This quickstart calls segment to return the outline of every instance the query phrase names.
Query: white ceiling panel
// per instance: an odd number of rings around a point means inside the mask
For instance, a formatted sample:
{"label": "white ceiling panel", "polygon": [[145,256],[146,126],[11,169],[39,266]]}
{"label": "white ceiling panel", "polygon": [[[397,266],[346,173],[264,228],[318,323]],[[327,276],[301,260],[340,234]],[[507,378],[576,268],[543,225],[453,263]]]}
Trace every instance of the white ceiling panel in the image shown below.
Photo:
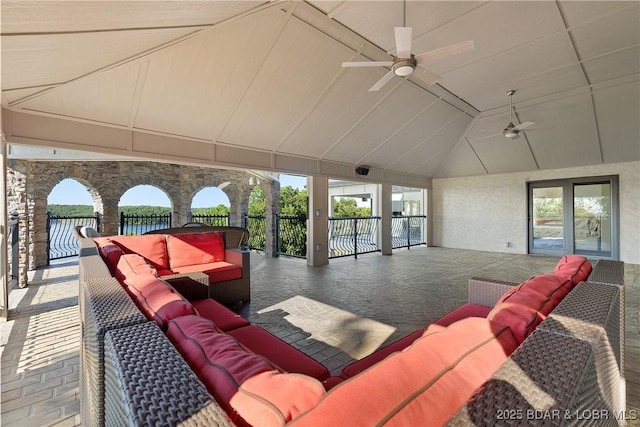
{"label": "white ceiling panel", "polygon": [[171,134],[213,140],[219,136],[272,45],[285,16],[279,10],[270,10],[251,15],[239,20],[208,30],[200,36],[182,42],[152,56],[145,75],[144,88],[136,115],[135,128],[150,129]]}
{"label": "white ceiling panel", "polygon": [[24,102],[21,106],[26,110],[42,112],[62,116],[95,121],[123,126],[128,126],[136,86],[141,69],[141,63],[135,62],[114,69],[104,73],[98,73],[64,86],[54,88],[34,98]]}
{"label": "white ceiling panel", "polygon": [[33,86],[64,83],[125,60],[193,32],[193,29],[148,29],[150,30],[83,33],[73,33],[15,36],[2,36],[2,89],[12,89]]}
{"label": "white ceiling panel", "polygon": [[369,92],[368,89],[385,74],[389,71],[385,68],[361,68],[359,69],[344,69],[339,79],[318,105],[291,135],[278,147],[279,151],[302,155],[320,156],[328,150],[364,116],[371,110],[384,98],[389,91],[402,82],[400,78],[394,79],[377,92]]}
{"label": "white ceiling panel", "polygon": [[337,76],[341,70],[340,64],[352,56],[353,52],[292,17],[287,23],[245,96],[220,137],[220,141],[271,150],[281,143],[300,119],[304,117],[320,96]]}
{"label": "white ceiling panel", "polygon": [[[574,62],[568,53],[572,52],[570,40],[565,34],[559,33],[553,36],[542,39],[530,44],[527,49],[520,49],[493,56],[483,61],[443,74],[444,80],[443,84],[456,93],[476,93],[480,90],[484,91],[495,88],[498,93],[505,93],[505,90],[497,90],[508,85],[517,90],[518,80],[532,78],[544,72],[570,66]],[[497,106],[483,101],[482,97],[477,96],[466,99],[479,109],[484,110]],[[545,93],[531,93],[532,96],[539,96]],[[473,78],[468,78],[471,73]]]}
{"label": "white ceiling panel", "polygon": [[63,9],[56,2],[13,0],[2,0],[2,34],[30,33],[72,32],[140,28],[150,28],[203,25],[211,24],[225,20],[249,10],[265,2],[253,1],[217,1],[213,2],[197,1],[121,1],[116,8],[110,1],[66,1]]}
{"label": "white ceiling panel", "polygon": [[640,160],[640,82],[636,82],[594,91],[593,98],[599,128],[604,163],[608,163]]}
{"label": "white ceiling panel", "polygon": [[[442,131],[443,124],[449,124],[454,118],[462,113],[457,109],[444,102],[438,100],[434,97],[431,104],[425,104],[425,110],[414,118],[403,127],[373,150],[364,158],[359,163],[378,165],[384,168],[392,167],[396,159],[399,152],[406,152],[410,153],[414,150],[425,144],[430,144],[429,139],[438,133]],[[454,138],[450,143],[455,144],[455,135]],[[456,130],[459,136],[460,130]]]}
{"label": "white ceiling panel", "polygon": [[601,18],[593,22],[587,26],[579,26],[570,32],[574,41],[577,53],[582,60],[593,58],[627,47],[636,46],[640,45],[640,3],[636,2],[635,6],[624,8]]}
{"label": "white ceiling panel", "polygon": [[598,83],[640,73],[640,46],[636,46],[619,51],[590,60],[583,63],[584,70],[588,78],[591,83]]}
{"label": "white ceiling panel", "polygon": [[600,151],[590,93],[558,99],[526,108],[522,113],[529,120],[536,122],[536,128],[525,132],[536,160],[540,169],[551,169],[584,165],[598,164],[602,161]]}
{"label": "white ceiling panel", "polygon": [[486,171],[472,148],[465,138],[462,142],[457,145],[443,163],[439,171],[434,175],[440,177],[468,176],[479,175],[485,175]]}
{"label": "white ceiling panel", "polygon": [[594,21],[619,9],[637,4],[633,1],[590,1],[562,0],[558,2],[568,26],[572,27]]}
{"label": "white ceiling panel", "polygon": [[412,173],[421,174],[425,173],[424,166],[435,157],[439,157],[441,153],[450,153],[458,143],[461,135],[469,124],[471,118],[465,114],[457,116],[446,125],[433,134],[400,157],[396,156],[397,159],[388,165],[389,168],[397,170],[408,170]]}
{"label": "white ceiling panel", "polygon": [[[497,1],[488,3],[431,32],[428,37],[420,38],[414,46],[414,52],[419,53],[466,40],[474,40],[475,47],[472,52],[453,56],[439,60],[432,64],[426,64],[428,68],[439,74],[474,62],[479,61],[526,44],[545,36],[564,29],[562,22],[558,15],[555,3],[543,1],[525,2]],[[538,60],[544,60],[544,57],[539,57]]]}
{"label": "white ceiling panel", "polygon": [[480,140],[469,140],[471,145],[486,169],[488,173],[507,173],[511,172],[535,170],[538,168],[528,143],[528,132],[516,139],[510,139],[505,137],[501,134],[493,137]]}
{"label": "white ceiling panel", "polygon": [[476,86],[471,89],[465,100],[477,108],[484,111],[503,107],[508,110],[509,99],[506,93],[511,90],[517,90],[513,98],[513,102],[516,109],[519,102],[578,88],[583,87],[587,82],[580,64],[574,64],[533,75],[521,76],[513,75],[509,81],[495,82],[500,85],[494,88],[483,86]]}
{"label": "white ceiling panel", "polygon": [[409,121],[432,101],[433,97],[429,94],[421,90],[415,90],[416,86],[409,82],[405,81],[386,98],[384,103],[380,104],[368,115],[348,134],[325,155],[326,159],[338,161],[346,161],[354,163],[365,157],[372,151],[390,137],[400,128],[406,125]]}

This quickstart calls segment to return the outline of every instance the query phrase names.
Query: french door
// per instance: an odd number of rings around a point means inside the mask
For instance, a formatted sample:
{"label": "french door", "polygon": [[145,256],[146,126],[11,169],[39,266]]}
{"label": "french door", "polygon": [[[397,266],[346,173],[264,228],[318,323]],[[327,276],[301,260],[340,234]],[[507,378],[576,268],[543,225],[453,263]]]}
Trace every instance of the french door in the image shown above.
{"label": "french door", "polygon": [[594,258],[605,258],[618,259],[619,234],[618,225],[618,186],[617,177],[596,177],[532,182],[528,183],[529,253],[556,255],[571,253],[580,254]]}

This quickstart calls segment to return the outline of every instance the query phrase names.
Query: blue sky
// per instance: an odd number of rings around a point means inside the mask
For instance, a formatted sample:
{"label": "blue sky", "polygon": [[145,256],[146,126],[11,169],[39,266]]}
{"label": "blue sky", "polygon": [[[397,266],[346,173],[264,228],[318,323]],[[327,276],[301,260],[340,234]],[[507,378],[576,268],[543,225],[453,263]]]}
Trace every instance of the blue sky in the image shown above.
{"label": "blue sky", "polygon": [[[48,204],[73,205],[93,205],[92,200],[87,190],[79,183],[72,179],[65,179],[55,186],[48,197]],[[170,207],[169,199],[163,191],[155,187],[147,185],[141,185],[128,190],[123,195],[119,204],[121,206],[136,206],[140,205],[161,206]],[[211,207],[221,204],[229,207],[229,200],[222,190],[215,187],[209,187],[200,191],[193,199],[192,208]],[[289,186],[301,189],[306,186],[306,177],[281,174],[280,177],[281,187]]]}

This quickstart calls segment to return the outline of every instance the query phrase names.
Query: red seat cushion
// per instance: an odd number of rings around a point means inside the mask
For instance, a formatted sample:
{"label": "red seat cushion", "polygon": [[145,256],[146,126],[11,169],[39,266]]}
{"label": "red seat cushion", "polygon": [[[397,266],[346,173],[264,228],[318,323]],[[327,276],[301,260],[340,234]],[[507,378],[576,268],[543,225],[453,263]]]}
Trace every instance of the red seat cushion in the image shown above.
{"label": "red seat cushion", "polygon": [[283,370],[287,372],[304,374],[315,378],[319,380],[323,380],[329,377],[329,371],[321,364],[309,356],[258,326],[251,325],[228,331],[227,333],[255,353],[264,356]]}
{"label": "red seat cushion", "polygon": [[202,233],[187,233],[183,234],[167,235],[166,241],[169,260],[169,266],[172,270],[181,267],[195,265],[213,263],[225,260],[225,253],[224,238],[222,232],[204,232]]}
{"label": "red seat cushion", "polygon": [[426,334],[403,351],[395,353],[360,374],[333,387],[316,407],[294,420],[289,426],[341,426],[350,425],[370,426],[374,425],[397,426],[436,426],[444,424],[504,362],[518,345],[508,327],[501,326],[483,318],[466,318],[443,330]]}
{"label": "red seat cushion", "polygon": [[229,335],[218,330],[212,322],[199,316],[186,316],[170,320],[167,335],[180,353],[236,425],[253,425],[258,426],[281,425],[316,405],[324,392],[322,384],[314,379],[300,375],[280,373],[277,368],[264,357],[248,352],[246,348]]}
{"label": "red seat cushion", "polygon": [[214,322],[219,329],[223,331],[227,331],[249,325],[249,321],[245,319],[220,303],[212,299],[206,299],[202,300],[191,302],[201,316]]}
{"label": "red seat cushion", "polygon": [[146,274],[141,274],[128,277],[125,281],[125,287],[138,307],[147,318],[156,322],[161,329],[166,330],[169,321],[178,317],[198,314],[193,306],[164,281],[152,275]]}
{"label": "red seat cushion", "polygon": [[570,279],[574,286],[582,281],[586,281],[591,273],[592,269],[592,264],[588,259],[582,256],[573,254],[567,254],[561,258],[554,269],[553,274],[563,279]]}
{"label": "red seat cushion", "polygon": [[208,275],[210,283],[214,283],[233,280],[242,278],[242,269],[240,266],[223,261],[209,263],[185,266],[173,268],[172,271],[179,274],[198,272],[202,272]]}
{"label": "red seat cushion", "polygon": [[167,253],[165,235],[151,235],[129,236],[110,236],[108,239],[118,245],[126,253],[136,253],[142,256],[152,265],[158,270],[169,268],[169,261]]}

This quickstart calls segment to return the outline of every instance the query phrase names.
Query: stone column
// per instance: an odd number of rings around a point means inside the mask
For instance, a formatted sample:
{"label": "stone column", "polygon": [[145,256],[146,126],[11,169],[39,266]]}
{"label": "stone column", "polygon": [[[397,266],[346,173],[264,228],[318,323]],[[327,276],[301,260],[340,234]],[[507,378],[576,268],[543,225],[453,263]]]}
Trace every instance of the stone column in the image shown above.
{"label": "stone column", "polygon": [[23,161],[13,160],[9,160],[7,174],[7,192],[8,214],[17,213],[19,221],[18,231],[19,235],[19,239],[18,243],[19,249],[19,263],[18,286],[23,287],[27,285],[27,274],[29,263],[29,248],[28,244],[29,240],[29,218],[27,214],[27,175],[26,166]]}

